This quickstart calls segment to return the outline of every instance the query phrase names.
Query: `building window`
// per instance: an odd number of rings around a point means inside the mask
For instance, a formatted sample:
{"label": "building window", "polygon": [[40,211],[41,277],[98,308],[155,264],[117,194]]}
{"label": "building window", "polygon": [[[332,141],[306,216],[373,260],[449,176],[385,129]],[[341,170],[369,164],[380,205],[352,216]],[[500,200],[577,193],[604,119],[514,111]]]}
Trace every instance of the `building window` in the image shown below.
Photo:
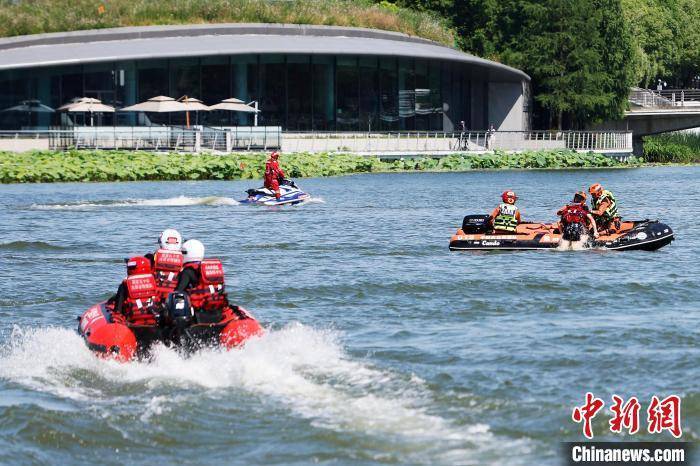
{"label": "building window", "polygon": [[403,58],[399,60],[399,71],[398,75],[399,87],[399,104],[400,130],[415,130],[415,125],[416,105],[414,60]]}
{"label": "building window", "polygon": [[260,60],[260,104],[262,112],[262,119],[265,125],[272,126],[285,126],[286,110],[286,68],[283,55],[274,54],[276,55],[261,55]]}
{"label": "building window", "polygon": [[338,131],[357,131],[359,128],[359,82],[358,61],[356,57],[339,56],[337,60],[336,82],[337,90],[336,126]]}
{"label": "building window", "polygon": [[397,59],[383,56],[380,60],[379,78],[380,88],[380,129],[386,131],[398,130],[399,126],[399,111],[398,88],[398,76]]}
{"label": "building window", "polygon": [[335,129],[335,96],[334,61],[333,57],[327,56],[312,56],[312,65],[313,83],[312,87],[313,97],[313,124],[312,129],[318,131],[329,131]]}
{"label": "building window", "polygon": [[288,98],[287,105],[287,123],[285,129],[297,131],[310,129],[312,125],[312,94],[313,78],[310,57],[306,55],[289,55],[287,58],[287,74],[288,78],[287,87]]}
{"label": "building window", "polygon": [[379,112],[379,103],[380,99],[379,84],[379,76],[378,61],[376,57],[360,57],[359,62],[359,77],[360,105],[359,128],[362,131],[376,131],[380,129]]}
{"label": "building window", "polygon": [[[215,57],[204,57],[201,61],[201,94],[199,98],[203,101],[205,105],[214,105],[228,98],[232,97],[231,84],[231,70],[230,61],[228,56],[219,56]],[[232,116],[230,111],[213,111],[209,112],[204,112],[202,116],[206,118],[207,125],[215,126],[226,126],[230,125]]]}

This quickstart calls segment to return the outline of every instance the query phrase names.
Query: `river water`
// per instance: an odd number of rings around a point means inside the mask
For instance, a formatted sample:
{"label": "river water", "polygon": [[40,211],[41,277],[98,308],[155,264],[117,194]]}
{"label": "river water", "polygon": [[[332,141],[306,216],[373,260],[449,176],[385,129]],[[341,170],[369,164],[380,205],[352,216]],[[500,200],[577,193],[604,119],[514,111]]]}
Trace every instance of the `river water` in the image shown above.
{"label": "river water", "polygon": [[[153,182],[0,186],[0,260],[4,286],[0,302],[0,464],[58,463],[303,464],[322,461],[337,464],[559,464],[561,441],[582,441],[581,426],[570,419],[588,390],[610,405],[612,394],[641,399],[643,431],[650,396],[681,395],[683,440],[696,441],[700,438],[699,341],[700,186],[698,166],[619,170],[522,171],[364,175],[298,181],[315,199],[304,206],[279,209],[236,205],[250,182]],[[160,229],[177,227],[185,237],[202,239],[209,255],[223,259],[232,299],[253,312],[270,331],[238,351],[205,350],[187,359],[160,347],[151,361],[123,365],[94,359],[75,332],[77,314],[114,292],[124,273],[122,258],[152,251]],[[627,218],[657,218],[674,227],[678,240],[657,252],[552,251],[476,253],[448,252],[448,242],[464,214],[490,212],[504,189],[516,190],[524,218],[549,221],[573,192],[597,181],[614,191]],[[596,440],[630,439],[607,431],[608,412],[602,413],[592,422]],[[670,440],[666,434],[637,435],[631,439]]]}

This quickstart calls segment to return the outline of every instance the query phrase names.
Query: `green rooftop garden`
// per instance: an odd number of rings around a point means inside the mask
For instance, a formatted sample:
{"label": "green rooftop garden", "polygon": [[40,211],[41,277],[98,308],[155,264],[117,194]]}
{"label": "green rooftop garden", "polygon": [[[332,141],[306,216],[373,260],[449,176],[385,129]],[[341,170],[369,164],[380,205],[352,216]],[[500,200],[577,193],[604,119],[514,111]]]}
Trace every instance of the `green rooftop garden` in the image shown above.
{"label": "green rooftop garden", "polygon": [[0,37],[5,37],[43,33],[131,26],[222,23],[279,23],[361,27],[399,32],[428,39],[448,45],[454,45],[456,38],[444,20],[433,14],[399,7],[385,0],[377,4],[367,0],[101,0],[0,0]]}

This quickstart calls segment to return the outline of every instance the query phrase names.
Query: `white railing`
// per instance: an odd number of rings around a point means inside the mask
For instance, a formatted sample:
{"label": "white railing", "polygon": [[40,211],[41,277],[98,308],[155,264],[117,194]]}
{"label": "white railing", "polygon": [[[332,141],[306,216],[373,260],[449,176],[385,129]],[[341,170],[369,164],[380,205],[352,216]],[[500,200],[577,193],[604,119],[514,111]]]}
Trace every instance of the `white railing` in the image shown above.
{"label": "white railing", "polygon": [[236,151],[281,149],[285,152],[344,152],[371,155],[394,155],[429,154],[442,155],[465,152],[544,150],[567,149],[581,151],[615,152],[622,153],[632,151],[632,133],[628,131],[491,131],[439,132],[337,132],[281,133],[278,127],[273,127],[277,131],[258,128],[222,128],[198,127],[193,129],[154,126],[150,127],[80,127],[70,129],[31,131],[0,131],[0,142],[11,140],[25,142],[6,147],[65,149],[108,149],[193,152],[210,151],[226,153]]}
{"label": "white railing", "polygon": [[49,148],[57,150],[78,149],[141,150],[196,152],[205,151],[230,152],[236,150],[258,150],[279,149],[281,142],[281,127],[244,127],[214,128],[201,126],[190,128],[166,126],[142,126],[140,127],[79,127],[43,130],[0,131],[0,140],[45,140]]}
{"label": "white railing", "polygon": [[695,107],[700,106],[700,89],[666,89],[658,92],[658,94],[671,102],[673,106],[682,107],[690,106]]}
{"label": "white railing", "polygon": [[632,152],[632,133],[627,131],[473,131],[471,132],[439,132],[345,133],[285,133],[282,143],[282,151],[287,152],[344,152],[366,154],[445,154],[463,152],[482,152],[496,150],[510,151],[570,149],[579,151]]}
{"label": "white railing", "polygon": [[658,93],[651,90],[634,87],[630,89],[629,102],[637,106],[647,108],[671,108],[674,106],[673,102]]}

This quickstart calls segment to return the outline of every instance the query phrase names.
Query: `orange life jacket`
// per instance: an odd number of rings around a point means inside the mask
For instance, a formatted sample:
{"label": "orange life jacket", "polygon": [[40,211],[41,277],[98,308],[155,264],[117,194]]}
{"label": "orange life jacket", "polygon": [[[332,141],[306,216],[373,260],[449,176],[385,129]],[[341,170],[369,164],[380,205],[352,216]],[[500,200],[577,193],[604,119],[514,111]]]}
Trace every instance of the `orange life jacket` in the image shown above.
{"label": "orange life jacket", "polygon": [[182,269],[183,265],[183,254],[178,251],[172,251],[163,249],[159,249],[154,255],[153,273],[158,291],[163,299],[167,298],[168,294],[174,291],[177,285],[178,280],[178,276]]}
{"label": "orange life jacket", "polygon": [[193,288],[187,290],[190,296],[190,303],[195,309],[210,310],[220,310],[226,307],[228,303],[225,288],[224,273],[223,266],[220,260],[216,259],[206,259],[200,262],[193,262],[185,264],[185,268],[192,268],[197,272],[198,278],[198,284]]}
{"label": "orange life jacket", "polygon": [[153,274],[129,275],[123,282],[127,290],[127,294],[124,301],[123,312],[130,324],[137,325],[156,325],[157,321],[155,315],[160,299]]}

